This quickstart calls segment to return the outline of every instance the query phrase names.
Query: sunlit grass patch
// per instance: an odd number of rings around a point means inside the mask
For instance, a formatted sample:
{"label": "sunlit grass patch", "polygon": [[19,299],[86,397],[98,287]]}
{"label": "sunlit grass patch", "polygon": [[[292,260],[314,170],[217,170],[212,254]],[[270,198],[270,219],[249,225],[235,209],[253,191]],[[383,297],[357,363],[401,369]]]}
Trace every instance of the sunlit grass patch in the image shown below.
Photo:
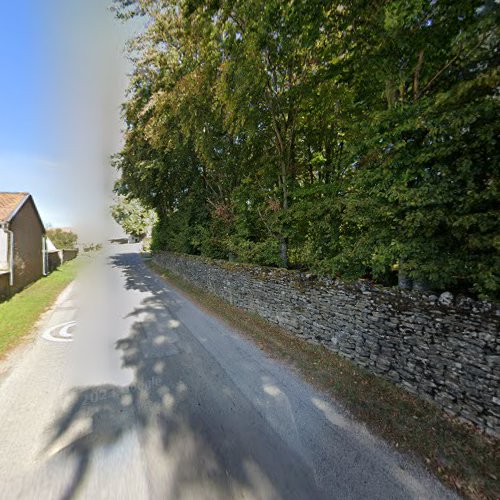
{"label": "sunlit grass patch", "polygon": [[0,356],[4,354],[7,350],[15,345],[27,334],[31,331],[42,313],[50,307],[66,286],[74,280],[80,267],[81,259],[78,258],[64,264],[47,276],[41,278],[24,289],[5,302],[0,303]]}

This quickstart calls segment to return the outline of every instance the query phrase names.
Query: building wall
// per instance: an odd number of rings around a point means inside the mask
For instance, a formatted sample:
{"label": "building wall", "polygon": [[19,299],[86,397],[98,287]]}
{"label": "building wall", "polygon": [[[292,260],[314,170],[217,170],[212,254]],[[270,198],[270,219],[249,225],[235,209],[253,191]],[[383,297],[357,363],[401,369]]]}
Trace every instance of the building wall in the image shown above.
{"label": "building wall", "polygon": [[62,261],[61,257],[62,253],[61,251],[53,251],[48,253],[47,257],[48,265],[48,272],[51,273],[55,270],[61,265]]}
{"label": "building wall", "polygon": [[44,234],[44,229],[40,222],[32,199],[30,198],[22,207],[11,222],[10,227],[14,234],[14,285],[11,291],[16,292],[23,288],[30,283],[40,278],[43,274],[43,247],[42,238]]}
{"label": "building wall", "polygon": [[500,435],[500,309],[493,305],[463,297],[457,299],[447,292],[440,296],[415,294],[392,288],[377,287],[364,280],[353,283],[346,283],[331,279],[317,279],[310,274],[231,263],[163,252],[154,255],[154,262],[235,305],[254,312],[308,341],[320,344],[374,373],[435,404],[448,412],[494,435]]}
{"label": "building wall", "polygon": [[10,291],[9,293],[10,288],[9,283],[9,273],[1,272],[0,275],[0,301],[5,299],[8,298]]}

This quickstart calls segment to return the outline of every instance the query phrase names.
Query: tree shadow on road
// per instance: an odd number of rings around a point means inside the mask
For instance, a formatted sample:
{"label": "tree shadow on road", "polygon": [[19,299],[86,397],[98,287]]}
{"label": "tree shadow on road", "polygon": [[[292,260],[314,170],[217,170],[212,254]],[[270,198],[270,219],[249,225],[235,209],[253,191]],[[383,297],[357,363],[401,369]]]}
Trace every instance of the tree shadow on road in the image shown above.
{"label": "tree shadow on road", "polygon": [[59,446],[59,453],[69,458],[74,458],[76,463],[74,474],[62,498],[66,500],[74,497],[84,479],[89,467],[93,451],[100,447],[112,444],[119,440],[122,435],[133,427],[134,423],[133,408],[133,391],[131,394],[130,388],[123,388],[111,385],[101,385],[99,386],[80,389],[73,394],[73,400],[68,410],[54,423],[50,446]]}
{"label": "tree shadow on road", "polygon": [[240,497],[257,498],[320,498],[324,497],[300,457],[294,455],[281,439],[265,422],[254,406],[244,397],[221,367],[175,315],[180,306],[175,295],[142,265],[138,254],[124,254],[113,257],[111,263],[122,271],[126,288],[144,294],[139,306],[127,315],[135,320],[127,336],[115,343],[121,354],[123,367],[133,370],[134,383],[127,387],[104,385],[82,388],[74,392],[72,403],[52,425],[49,446],[59,446],[58,453],[75,461],[74,473],[63,496],[65,500],[73,498],[80,492],[92,466],[96,451],[116,444],[128,433],[136,431],[142,448],[143,464],[149,479],[149,496],[153,498],[215,498],[219,499]]}
{"label": "tree shadow on road", "polygon": [[[131,253],[121,253],[109,257],[108,262],[111,267],[120,269],[125,280],[125,288],[142,292],[155,294],[164,292],[155,282],[156,277],[148,267],[142,264],[142,259],[139,254]],[[140,269],[138,271],[137,264],[139,260],[141,263]],[[151,286],[153,283],[155,286]]]}

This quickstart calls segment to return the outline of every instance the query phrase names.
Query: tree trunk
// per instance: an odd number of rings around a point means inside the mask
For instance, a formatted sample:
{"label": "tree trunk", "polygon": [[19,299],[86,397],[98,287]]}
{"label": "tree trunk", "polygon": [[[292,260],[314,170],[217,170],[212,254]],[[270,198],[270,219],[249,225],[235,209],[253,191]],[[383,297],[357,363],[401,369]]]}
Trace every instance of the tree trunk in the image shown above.
{"label": "tree trunk", "polygon": [[403,289],[410,290],[413,288],[413,279],[409,276],[408,276],[406,272],[402,267],[404,263],[404,259],[405,258],[401,257],[399,262],[398,277],[398,284],[399,288]]}
{"label": "tree trunk", "polygon": [[[282,161],[281,177],[282,193],[283,198],[282,200],[283,206],[283,210],[285,214],[288,209],[288,183],[287,168],[286,163]],[[282,267],[287,268],[288,266],[288,240],[285,234],[282,235],[280,241],[280,255],[281,263]],[[286,226],[284,223],[282,229],[284,233],[286,233]]]}
{"label": "tree trunk", "polygon": [[424,51],[422,50],[418,53],[417,62],[414,72],[413,83],[413,98],[414,104],[417,100],[420,92],[419,86],[420,82],[420,73],[423,65],[424,57]]}
{"label": "tree trunk", "polygon": [[284,268],[288,268],[288,242],[286,237],[282,237],[280,243],[280,252],[281,266]]}

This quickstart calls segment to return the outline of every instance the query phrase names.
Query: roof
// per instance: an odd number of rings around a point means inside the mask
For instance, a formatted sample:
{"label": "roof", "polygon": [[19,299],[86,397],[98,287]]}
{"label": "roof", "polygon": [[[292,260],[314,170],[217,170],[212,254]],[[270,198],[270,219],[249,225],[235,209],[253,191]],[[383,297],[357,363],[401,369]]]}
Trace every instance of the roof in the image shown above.
{"label": "roof", "polygon": [[10,192],[0,192],[0,222],[7,222],[11,220],[18,210],[30,196],[30,194],[25,192],[12,193]]}
{"label": "roof", "polygon": [[0,224],[6,223],[10,223],[28,200],[31,200],[32,205],[37,218],[45,234],[45,227],[32,197],[30,193],[24,192],[0,192]]}

